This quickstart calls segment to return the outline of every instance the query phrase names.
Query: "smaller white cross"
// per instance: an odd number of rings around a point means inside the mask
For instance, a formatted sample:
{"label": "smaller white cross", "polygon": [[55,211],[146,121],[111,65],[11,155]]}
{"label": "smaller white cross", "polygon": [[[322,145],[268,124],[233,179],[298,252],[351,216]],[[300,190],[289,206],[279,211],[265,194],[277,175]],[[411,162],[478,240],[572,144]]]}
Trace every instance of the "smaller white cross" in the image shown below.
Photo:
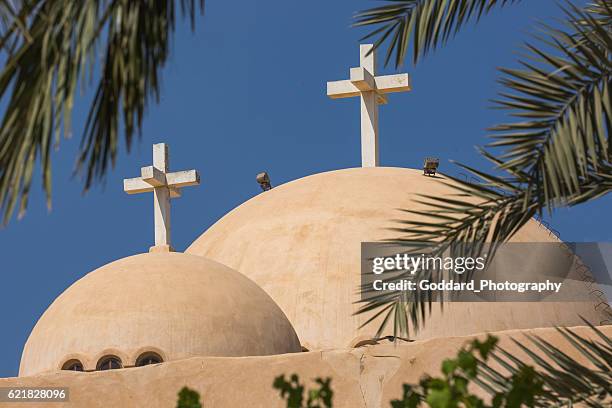
{"label": "smaller white cross", "polygon": [[378,122],[378,105],[387,103],[386,94],[396,92],[406,92],[411,90],[408,74],[401,74],[381,76],[376,76],[376,59],[372,44],[360,45],[360,67],[350,68],[350,80],[327,82],[327,95],[333,99],[345,98],[359,96],[361,103],[361,137],[362,167],[375,167],[379,165],[379,152],[378,141],[379,137]]}
{"label": "smaller white cross", "polygon": [[169,161],[168,146],[164,143],[153,145],[153,166],[141,167],[141,177],[124,179],[124,191],[129,194],[135,194],[149,192],[154,192],[155,246],[150,248],[151,252],[174,251],[171,245],[170,220],[170,199],[181,197],[181,188],[200,184],[200,178],[197,170],[189,170],[169,173]]}

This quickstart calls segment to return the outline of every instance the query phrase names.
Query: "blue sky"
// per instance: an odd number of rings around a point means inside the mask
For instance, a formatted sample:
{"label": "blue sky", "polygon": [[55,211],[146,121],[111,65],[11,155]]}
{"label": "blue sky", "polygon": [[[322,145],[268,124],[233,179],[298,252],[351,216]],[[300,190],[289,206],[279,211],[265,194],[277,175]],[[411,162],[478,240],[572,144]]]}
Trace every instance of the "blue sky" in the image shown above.
{"label": "blue sky", "polygon": [[[360,165],[359,126],[359,105],[357,99],[330,100],[325,96],[326,80],[346,79],[350,67],[358,65],[358,39],[363,32],[349,27],[354,11],[377,4],[373,1],[247,2],[240,3],[210,0],[194,34],[182,23],[176,33],[172,60],[165,71],[162,102],[148,111],[142,139],[128,156],[123,148],[116,168],[108,176],[105,184],[82,196],[80,181],[71,177],[80,134],[62,142],[54,157],[54,196],[52,212],[48,212],[37,184],[26,217],[0,230],[0,271],[3,277],[0,295],[0,377],[16,375],[22,348],[35,322],[55,297],[76,280],[102,264],[149,249],[153,236],[151,195],[128,196],[122,192],[122,178],[138,176],[140,167],[151,164],[151,144],[163,141],[170,145],[172,169],[179,170],[197,168],[203,178],[201,187],[185,189],[182,199],[173,201],[173,242],[180,251],[223,215],[260,191],[254,177],[259,171],[268,170],[274,185],[315,173]],[[491,167],[478,156],[473,146],[487,143],[485,128],[503,120],[503,113],[489,109],[498,88],[496,67],[516,66],[517,51],[536,19],[551,21],[561,15],[554,1],[529,1],[497,12],[461,32],[459,36],[415,67],[409,64],[402,69],[412,75],[413,92],[393,95],[381,112],[381,165],[419,168],[425,155],[441,157],[441,170],[455,175],[459,171],[448,162],[449,158],[485,169]],[[550,222],[566,241],[612,241],[612,196],[576,208],[559,210]],[[75,129],[81,129],[87,106],[85,97],[75,109]],[[396,72],[379,66],[379,74]]]}

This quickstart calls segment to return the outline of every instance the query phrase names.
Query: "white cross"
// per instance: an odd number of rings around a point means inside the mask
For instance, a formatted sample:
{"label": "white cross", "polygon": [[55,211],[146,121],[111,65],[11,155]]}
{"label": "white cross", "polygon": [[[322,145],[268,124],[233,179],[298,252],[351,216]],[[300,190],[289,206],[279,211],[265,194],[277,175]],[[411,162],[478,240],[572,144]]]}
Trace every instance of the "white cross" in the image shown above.
{"label": "white cross", "polygon": [[375,167],[379,165],[378,131],[378,104],[387,104],[386,94],[396,92],[406,92],[411,90],[408,74],[403,74],[376,76],[376,59],[372,44],[360,45],[360,67],[350,68],[350,80],[327,82],[327,94],[330,98],[335,99],[360,96],[361,106],[361,141],[362,167]]}
{"label": "white cross", "polygon": [[141,167],[141,177],[133,178],[124,180],[124,191],[129,194],[135,194],[149,192],[154,192],[155,246],[150,248],[150,252],[167,251],[174,251],[171,245],[170,222],[170,198],[177,198],[181,196],[180,188],[201,184],[197,170],[189,170],[169,173],[169,163],[168,146],[164,143],[153,145],[153,166]]}

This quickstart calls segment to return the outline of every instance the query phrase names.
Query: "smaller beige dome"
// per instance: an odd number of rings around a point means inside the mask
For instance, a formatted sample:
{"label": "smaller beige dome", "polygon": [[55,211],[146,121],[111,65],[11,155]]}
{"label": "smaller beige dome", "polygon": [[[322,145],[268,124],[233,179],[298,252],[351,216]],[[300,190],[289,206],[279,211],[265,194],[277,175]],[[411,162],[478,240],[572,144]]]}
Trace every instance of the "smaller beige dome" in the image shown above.
{"label": "smaller beige dome", "polygon": [[71,286],[55,300],[38,321],[25,345],[20,366],[20,376],[58,370],[78,360],[86,370],[94,370],[102,358],[110,356],[118,357],[124,367],[134,366],[141,356],[149,354],[161,357],[165,361],[182,359],[197,356],[248,356],[280,354],[300,351],[300,344],[293,328],[282,311],[262,289],[242,274],[221,264],[201,257],[178,253],[148,253],[125,258],[106,265],[86,275]]}

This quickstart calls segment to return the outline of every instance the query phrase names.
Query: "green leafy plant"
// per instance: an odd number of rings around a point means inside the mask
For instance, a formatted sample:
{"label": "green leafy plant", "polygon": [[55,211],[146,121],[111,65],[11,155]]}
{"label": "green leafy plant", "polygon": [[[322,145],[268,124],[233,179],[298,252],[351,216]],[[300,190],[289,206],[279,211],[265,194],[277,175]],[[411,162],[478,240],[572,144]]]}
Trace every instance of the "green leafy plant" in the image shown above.
{"label": "green leafy plant", "polygon": [[[397,245],[418,243],[430,245],[439,254],[451,247],[469,243],[475,248],[486,241],[497,244],[508,240],[535,215],[553,214],[555,208],[577,205],[600,197],[612,191],[612,149],[609,138],[612,127],[612,53],[612,4],[608,1],[598,0],[581,9],[567,2],[564,26],[557,28],[543,25],[536,45],[528,43],[520,61],[521,69],[501,69],[503,89],[496,103],[497,108],[508,111],[513,120],[491,127],[491,143],[479,152],[495,166],[495,175],[464,165],[458,165],[479,179],[476,183],[449,176],[439,182],[447,184],[454,193],[446,197],[422,195],[419,202],[428,206],[424,211],[406,210],[406,213],[417,214],[422,221],[402,220],[395,230],[400,234],[393,242]],[[362,13],[358,24],[403,24],[402,32],[391,43],[389,50],[395,49],[399,58],[404,58],[410,32],[414,35],[415,55],[420,55],[458,31],[471,16],[479,17],[496,5],[511,3],[502,1],[421,1],[397,0],[387,9],[375,9]],[[425,322],[432,298],[417,287],[416,291],[379,294],[368,293],[359,313],[374,311],[385,316],[383,325],[393,321],[395,335],[408,337],[410,326],[416,332]],[[437,279],[435,274],[421,277]]]}
{"label": "green leafy plant", "polygon": [[[441,367],[443,377],[424,377],[418,385],[404,385],[402,399],[392,401],[392,408],[411,408],[426,404],[433,408],[475,407],[484,408],[518,408],[522,406],[540,407],[561,406],[572,406],[579,403],[589,407],[602,408],[608,406],[612,398],[612,340],[598,329],[589,324],[595,340],[581,336],[566,328],[557,329],[564,339],[589,362],[590,366],[584,365],[554,345],[538,336],[526,335],[531,347],[516,339],[511,340],[529,357],[531,365],[497,345],[497,338],[490,336],[483,342],[475,340],[459,351],[456,358],[444,360]],[[474,384],[490,396],[491,403],[487,404],[468,389],[468,384]]]}
{"label": "green leafy plant", "polygon": [[199,393],[187,387],[183,387],[178,394],[177,408],[202,408],[200,401],[200,397]]}
{"label": "green leafy plant", "polygon": [[286,408],[332,408],[333,392],[331,388],[331,378],[324,379],[318,378],[314,380],[318,384],[318,388],[310,389],[307,394],[307,398],[304,402],[304,396],[305,386],[299,382],[299,378],[297,374],[292,374],[288,382],[284,375],[275,378],[273,385],[274,388],[280,391],[280,395],[287,403]]}
{"label": "green leafy plant", "polygon": [[203,11],[204,0],[131,1],[127,0],[91,0],[73,1],[51,0],[30,0],[26,1],[0,1],[0,49],[4,55],[4,66],[0,74],[0,98],[7,103],[0,127],[0,211],[3,215],[3,223],[8,222],[18,201],[21,215],[26,209],[34,169],[39,159],[48,206],[51,202],[51,148],[59,144],[61,133],[68,137],[72,134],[71,116],[77,90],[95,83],[95,92],[83,131],[76,169],[85,176],[85,189],[103,177],[108,167],[115,162],[120,141],[119,133],[123,131],[128,151],[135,135],[141,130],[143,117],[150,101],[158,102],[160,94],[160,74],[170,54],[171,37],[175,27],[177,9],[190,20],[193,27],[198,10]]}
{"label": "green leafy plant", "polygon": [[488,336],[484,342],[475,339],[467,346],[462,348],[455,358],[444,360],[441,366],[442,377],[423,377],[418,385],[403,384],[403,399],[390,401],[392,408],[414,408],[424,404],[434,408],[456,408],[460,407],[475,408],[489,408],[508,407],[533,406],[536,397],[543,395],[543,381],[539,379],[534,368],[523,364],[508,380],[509,386],[506,392],[496,392],[490,405],[486,404],[481,398],[471,392],[468,387],[476,380],[479,374],[479,363],[483,365],[499,339],[493,336]]}

